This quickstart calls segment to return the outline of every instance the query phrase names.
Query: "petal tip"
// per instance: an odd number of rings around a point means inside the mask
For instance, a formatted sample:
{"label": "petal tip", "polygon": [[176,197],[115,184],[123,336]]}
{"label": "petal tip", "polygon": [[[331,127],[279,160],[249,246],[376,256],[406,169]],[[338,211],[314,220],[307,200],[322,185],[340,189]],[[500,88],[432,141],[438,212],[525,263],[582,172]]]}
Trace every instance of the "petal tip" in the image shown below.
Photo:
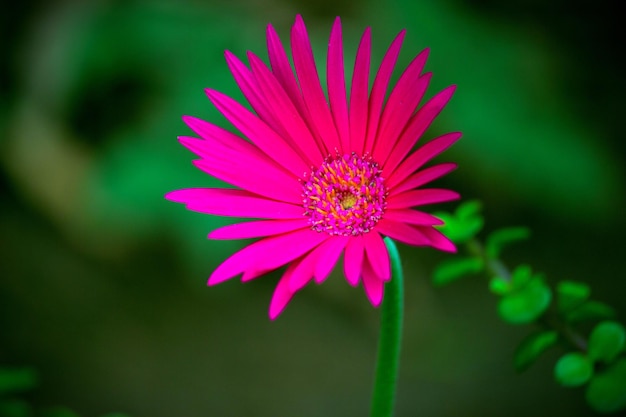
{"label": "petal tip", "polygon": [[229,278],[218,272],[220,268],[218,267],[209,277],[207,281],[207,286],[214,286],[224,281]]}
{"label": "petal tip", "polygon": [[181,195],[183,190],[175,190],[167,193],[164,196],[165,199],[173,202],[180,203],[185,203],[186,201],[185,199],[181,198]]}
{"label": "petal tip", "polygon": [[383,294],[381,292],[380,296],[373,296],[373,297],[368,295],[368,298],[371,304],[374,308],[379,308],[382,303],[383,298]]}
{"label": "petal tip", "polygon": [[443,252],[452,253],[452,254],[457,253],[457,249],[455,245],[451,242],[448,242],[444,243],[439,243],[436,247],[436,249],[443,251]]}
{"label": "petal tip", "polygon": [[346,276],[346,280],[349,285],[356,288],[358,285],[360,281],[360,276],[351,279]]}
{"label": "petal tip", "polygon": [[208,97],[209,99],[213,100],[213,98],[219,94],[218,91],[210,88],[205,88],[205,93]]}
{"label": "petal tip", "polygon": [[270,308],[268,312],[269,319],[272,321],[275,321],[278,317],[282,311],[283,310],[279,310],[273,309],[272,309],[271,305]]}
{"label": "petal tip", "polygon": [[235,54],[228,50],[225,50],[224,52],[224,56],[226,61],[229,66],[232,66],[234,62],[235,62],[239,61]]}
{"label": "petal tip", "polygon": [[331,34],[335,32],[335,30],[341,30],[341,21],[340,16],[336,16],[335,21],[334,19],[333,25],[331,29]]}
{"label": "petal tip", "polygon": [[197,126],[202,120],[196,117],[189,115],[183,115],[181,118],[184,123],[191,129],[194,130],[194,126]]}
{"label": "petal tip", "polygon": [[278,297],[276,293],[270,304],[268,313],[270,320],[274,320],[283,312],[291,298],[293,294],[289,295],[285,294]]}

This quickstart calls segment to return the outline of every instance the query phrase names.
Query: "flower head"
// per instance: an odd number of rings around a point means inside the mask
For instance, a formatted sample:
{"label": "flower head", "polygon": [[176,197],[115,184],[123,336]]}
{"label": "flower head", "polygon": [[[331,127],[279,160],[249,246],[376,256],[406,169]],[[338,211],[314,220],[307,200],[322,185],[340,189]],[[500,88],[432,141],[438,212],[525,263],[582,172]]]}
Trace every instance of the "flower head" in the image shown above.
{"label": "flower head", "polygon": [[260,219],[226,226],[209,233],[211,239],[261,238],[228,258],[209,276],[208,285],[214,285],[242,274],[242,280],[247,281],[287,264],[287,269],[276,287],[269,313],[272,320],[280,313],[295,293],[312,280],[319,284],[326,279],[343,253],[345,278],[354,287],[361,282],[371,303],[376,307],[382,302],[384,283],[390,279],[390,261],[382,236],[417,246],[429,246],[446,251],[455,251],[454,245],[433,227],[442,223],[439,219],[414,207],[457,199],[459,194],[448,190],[421,187],[454,169],[456,164],[444,163],[422,169],[425,163],[460,139],[461,133],[451,133],[441,136],[414,151],[414,145],[452,96],[454,86],[445,89],[419,107],[431,77],[430,73],[421,74],[429,51],[423,51],[409,64],[385,101],[389,82],[404,38],[404,30],[396,37],[384,57],[369,92],[371,32],[366,28],[358,47],[349,97],[347,101],[340,19],[336,19],[330,35],[327,62],[327,100],[321,85],[304,22],[298,15],[290,35],[295,75],[279,36],[270,24],[266,30],[270,66],[252,53],[248,53],[249,67],[227,50],[226,60],[235,79],[255,113],[219,91],[206,89],[209,99],[246,139],[205,121],[187,115],[183,119],[200,138],[180,137],[181,143],[202,158],[194,162],[198,168],[238,188],[197,188],[174,191],[165,196],[170,200],[186,204],[188,209],[215,215]]}

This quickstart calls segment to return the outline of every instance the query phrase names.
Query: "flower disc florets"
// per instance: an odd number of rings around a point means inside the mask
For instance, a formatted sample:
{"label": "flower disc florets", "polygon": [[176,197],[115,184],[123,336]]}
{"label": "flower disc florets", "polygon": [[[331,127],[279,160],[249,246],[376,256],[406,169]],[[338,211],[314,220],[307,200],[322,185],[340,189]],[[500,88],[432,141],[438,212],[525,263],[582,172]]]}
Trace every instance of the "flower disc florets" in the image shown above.
{"label": "flower disc florets", "polygon": [[360,157],[355,152],[350,155],[338,156],[333,159],[329,158],[323,162],[319,168],[311,173],[303,185],[303,204],[312,229],[318,232],[326,232],[332,235],[355,236],[369,232],[381,218],[385,209],[387,192],[382,175],[382,171],[377,164],[369,157]]}

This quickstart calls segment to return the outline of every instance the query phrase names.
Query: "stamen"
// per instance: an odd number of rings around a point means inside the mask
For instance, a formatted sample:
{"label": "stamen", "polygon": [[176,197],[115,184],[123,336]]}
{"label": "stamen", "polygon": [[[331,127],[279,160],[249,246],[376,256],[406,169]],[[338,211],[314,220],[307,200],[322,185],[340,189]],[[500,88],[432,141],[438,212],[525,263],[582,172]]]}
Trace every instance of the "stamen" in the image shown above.
{"label": "stamen", "polygon": [[354,195],[350,193],[343,195],[340,200],[341,205],[344,209],[348,209],[353,207],[357,202],[357,197]]}
{"label": "stamen", "polygon": [[387,193],[382,176],[382,172],[377,163],[368,156],[360,157],[355,152],[350,155],[338,156],[333,159],[329,158],[316,170],[311,173],[303,184],[303,203],[305,211],[313,230],[320,232],[324,231],[332,235],[356,236],[369,232],[382,217],[386,206],[385,200]]}

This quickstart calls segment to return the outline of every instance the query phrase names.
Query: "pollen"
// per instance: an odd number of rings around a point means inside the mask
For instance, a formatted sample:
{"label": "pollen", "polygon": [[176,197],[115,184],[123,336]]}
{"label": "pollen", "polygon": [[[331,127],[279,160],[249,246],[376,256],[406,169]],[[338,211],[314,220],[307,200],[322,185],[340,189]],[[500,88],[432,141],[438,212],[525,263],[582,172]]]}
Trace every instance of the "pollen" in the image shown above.
{"label": "pollen", "polygon": [[303,181],[303,197],[304,215],[308,217],[312,229],[318,232],[325,232],[332,235],[357,236],[369,232],[383,216],[385,209],[387,192],[381,170],[376,162],[369,157],[362,157],[353,152],[351,155],[345,155],[327,159]]}
{"label": "pollen", "polygon": [[351,193],[349,193],[340,198],[340,203],[344,210],[345,209],[349,209],[353,207],[357,202],[358,201],[357,196]]}

